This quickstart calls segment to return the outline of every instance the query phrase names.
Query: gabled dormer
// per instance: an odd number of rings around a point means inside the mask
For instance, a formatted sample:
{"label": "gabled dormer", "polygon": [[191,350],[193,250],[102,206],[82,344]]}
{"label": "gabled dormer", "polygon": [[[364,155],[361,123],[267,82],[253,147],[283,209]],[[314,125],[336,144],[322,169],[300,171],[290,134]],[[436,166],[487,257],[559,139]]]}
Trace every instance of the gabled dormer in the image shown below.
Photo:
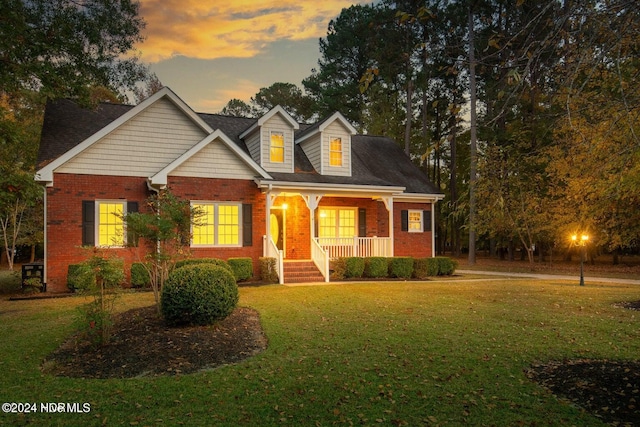
{"label": "gabled dormer", "polygon": [[338,111],[328,118],[305,130],[297,136],[296,143],[299,144],[314,167],[321,175],[348,176],[352,174],[351,162],[352,158],[351,143],[351,136],[357,134],[356,130]]}
{"label": "gabled dormer", "polygon": [[254,161],[258,163],[264,169],[269,172],[277,172],[294,173],[294,134],[295,130],[299,129],[299,124],[279,105],[272,109],[260,118],[250,127],[238,136],[244,140]]}

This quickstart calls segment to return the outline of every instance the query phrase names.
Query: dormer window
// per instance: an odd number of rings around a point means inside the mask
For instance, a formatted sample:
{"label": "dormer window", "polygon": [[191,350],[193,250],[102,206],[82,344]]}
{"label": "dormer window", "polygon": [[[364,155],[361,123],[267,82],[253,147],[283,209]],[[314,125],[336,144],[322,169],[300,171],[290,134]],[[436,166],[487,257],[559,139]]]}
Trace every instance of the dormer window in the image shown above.
{"label": "dormer window", "polygon": [[278,132],[272,131],[270,135],[270,161],[274,163],[283,163],[284,161],[285,145],[283,132]]}
{"label": "dormer window", "polygon": [[330,141],[330,166],[341,167],[343,163],[343,153],[342,138],[338,137],[332,137]]}

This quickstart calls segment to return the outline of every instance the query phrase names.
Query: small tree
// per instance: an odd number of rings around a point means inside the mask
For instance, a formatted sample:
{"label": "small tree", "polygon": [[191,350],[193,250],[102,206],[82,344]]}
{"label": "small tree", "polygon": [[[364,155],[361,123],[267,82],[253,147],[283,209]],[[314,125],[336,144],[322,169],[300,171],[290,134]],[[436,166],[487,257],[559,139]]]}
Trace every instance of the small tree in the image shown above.
{"label": "small tree", "polygon": [[88,281],[87,286],[80,291],[93,296],[93,301],[83,309],[85,318],[89,325],[89,332],[95,343],[105,345],[109,343],[111,332],[113,311],[118,291],[125,278],[123,260],[105,255],[97,249],[93,249],[93,253],[87,260],[80,264],[80,268],[88,275],[93,275],[94,280]]}
{"label": "small tree", "polygon": [[178,199],[167,189],[150,197],[146,202],[147,212],[128,213],[125,217],[128,232],[133,238],[133,242],[137,243],[139,239],[143,239],[142,243],[148,246],[149,250],[142,265],[147,269],[157,308],[160,312],[160,294],[163,284],[166,280],[176,261],[187,256],[190,239],[190,228],[192,223],[196,223],[201,214],[197,209],[192,208],[188,201]]}

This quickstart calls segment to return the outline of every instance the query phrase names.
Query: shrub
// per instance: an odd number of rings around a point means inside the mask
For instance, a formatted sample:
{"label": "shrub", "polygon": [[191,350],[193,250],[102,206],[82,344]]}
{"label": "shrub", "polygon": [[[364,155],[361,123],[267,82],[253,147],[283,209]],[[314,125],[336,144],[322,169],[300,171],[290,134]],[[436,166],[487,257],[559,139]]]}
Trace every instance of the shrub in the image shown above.
{"label": "shrub", "polygon": [[389,263],[389,271],[390,277],[405,278],[411,278],[413,273],[413,269],[414,259],[411,257],[391,257]]}
{"label": "shrub", "polygon": [[173,271],[169,276],[162,289],[161,310],[166,323],[173,326],[182,325],[206,325],[225,318],[232,313],[238,302],[239,294],[237,285],[232,273],[227,268],[209,263],[201,263],[184,266]]}
{"label": "shrub", "polygon": [[91,267],[86,264],[68,264],[67,279],[67,287],[73,292],[80,290],[80,291],[89,289],[96,285],[96,281],[95,274],[91,268]]}
{"label": "shrub", "polygon": [[347,267],[347,263],[346,258],[343,257],[334,259],[331,263],[331,267],[330,268],[332,271],[330,278],[334,280],[343,280],[346,276]]}
{"label": "shrub", "polygon": [[226,261],[231,268],[237,281],[243,281],[249,279],[253,276],[253,263],[251,258],[247,257],[246,258],[230,258]]}
{"label": "shrub", "polygon": [[438,275],[452,275],[457,267],[457,262],[447,257],[436,257],[435,260],[437,260],[438,266]]}
{"label": "shrub", "polygon": [[345,273],[345,277],[350,278],[358,278],[363,276],[365,265],[364,258],[360,257],[347,257],[345,266],[346,268]]}
{"label": "shrub", "polygon": [[131,287],[138,288],[149,287],[151,283],[151,280],[149,275],[148,268],[142,263],[132,263],[130,272],[131,276]]}
{"label": "shrub", "polygon": [[174,267],[176,269],[186,266],[196,265],[203,264],[211,264],[219,266],[227,269],[230,273],[234,274],[233,270],[227,262],[223,260],[215,258],[190,258],[188,259],[184,259],[177,262]]}
{"label": "shrub", "polygon": [[259,257],[260,267],[260,276],[262,281],[266,283],[278,283],[278,274],[276,266],[276,258],[270,257]]}
{"label": "shrub", "polygon": [[364,274],[366,277],[377,278],[387,277],[389,270],[388,262],[387,258],[383,257],[370,257],[365,259],[365,267]]}
{"label": "shrub", "polygon": [[413,276],[419,279],[423,279],[429,276],[430,269],[432,262],[431,264],[429,260],[432,258],[419,258],[415,259]]}

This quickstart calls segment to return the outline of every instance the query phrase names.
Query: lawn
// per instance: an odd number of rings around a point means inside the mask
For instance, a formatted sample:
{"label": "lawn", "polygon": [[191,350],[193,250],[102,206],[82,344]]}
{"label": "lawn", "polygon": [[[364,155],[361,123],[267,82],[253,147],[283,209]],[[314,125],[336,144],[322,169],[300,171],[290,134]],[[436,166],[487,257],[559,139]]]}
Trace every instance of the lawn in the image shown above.
{"label": "lawn", "polygon": [[[475,281],[391,282],[298,287],[270,286],[241,288],[241,305],[258,309],[270,345],[266,351],[239,364],[190,375],[120,380],[90,380],[59,378],[41,374],[41,360],[72,332],[80,298],[16,301],[0,300],[0,370],[0,402],[36,403],[38,414],[0,413],[0,424],[19,425],[359,425],[603,425],[599,420],[571,404],[558,399],[526,377],[525,371],[532,363],[581,358],[636,360],[640,351],[639,312],[613,307],[615,302],[640,300],[640,287],[628,285],[593,285],[582,287],[566,281],[494,280]],[[90,403],[90,413],[41,413],[41,402]],[[152,304],[152,294],[124,294],[120,309]]]}

